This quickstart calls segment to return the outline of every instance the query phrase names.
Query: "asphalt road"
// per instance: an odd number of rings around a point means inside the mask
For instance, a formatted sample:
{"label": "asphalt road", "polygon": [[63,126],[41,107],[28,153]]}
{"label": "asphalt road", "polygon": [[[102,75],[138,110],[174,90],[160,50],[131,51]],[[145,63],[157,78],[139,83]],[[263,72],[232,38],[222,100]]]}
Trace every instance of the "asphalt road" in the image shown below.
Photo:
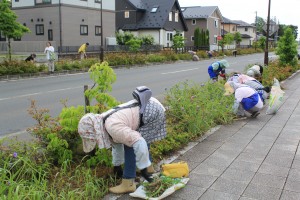
{"label": "asphalt road", "polygon": [[[30,101],[35,100],[39,108],[49,108],[51,116],[58,116],[63,106],[60,101],[67,100],[67,105],[70,106],[84,105],[83,88],[84,85],[92,86],[92,82],[89,78],[88,73],[58,76],[53,76],[21,80],[0,82],[0,138],[6,136],[14,134],[23,133],[27,128],[32,126],[36,123],[28,114],[27,110],[30,106]],[[179,82],[190,80],[201,83],[208,80],[207,68],[215,59],[196,62],[179,62],[171,64],[156,65],[141,67],[135,67],[128,69],[114,69],[118,79],[113,85],[113,91],[110,93],[119,100],[124,102],[132,99],[131,93],[136,86],[145,85],[151,89],[155,97],[162,99],[166,89],[170,88]],[[263,63],[264,53],[248,55],[233,57],[226,57],[231,66],[227,69],[227,73],[238,71],[242,72],[248,64]],[[270,59],[275,56],[269,54]]]}

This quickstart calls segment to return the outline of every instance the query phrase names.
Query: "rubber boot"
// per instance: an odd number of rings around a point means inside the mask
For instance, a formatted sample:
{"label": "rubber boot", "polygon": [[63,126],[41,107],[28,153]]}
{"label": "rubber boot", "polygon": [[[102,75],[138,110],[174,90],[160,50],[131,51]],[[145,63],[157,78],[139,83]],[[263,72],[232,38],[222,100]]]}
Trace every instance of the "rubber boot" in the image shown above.
{"label": "rubber boot", "polygon": [[123,175],[123,171],[121,166],[115,166],[114,165],[113,172],[117,178],[122,178]]}
{"label": "rubber boot", "polygon": [[153,182],[153,177],[152,179],[151,175],[149,175],[148,171],[147,173],[147,168],[145,168],[141,170],[141,173],[142,177],[146,179],[149,183],[152,182]]}
{"label": "rubber boot", "polygon": [[109,190],[111,193],[118,194],[130,193],[135,191],[136,189],[136,185],[134,181],[134,179],[122,179],[122,183],[120,185],[113,187],[109,188]]}

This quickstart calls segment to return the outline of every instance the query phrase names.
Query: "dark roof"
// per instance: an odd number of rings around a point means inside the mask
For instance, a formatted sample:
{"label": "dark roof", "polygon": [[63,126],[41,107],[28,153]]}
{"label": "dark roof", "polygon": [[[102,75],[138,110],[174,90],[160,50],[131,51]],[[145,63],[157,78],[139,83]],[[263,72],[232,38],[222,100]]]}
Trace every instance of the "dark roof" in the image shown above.
{"label": "dark roof", "polygon": [[241,20],[231,20],[234,22],[237,24],[238,24],[239,27],[256,27],[248,23]]}
{"label": "dark roof", "polygon": [[223,23],[226,24],[238,24],[232,20],[229,19],[225,17],[223,17]]}
{"label": "dark roof", "polygon": [[[180,9],[180,4],[179,6],[178,0],[150,0],[152,1],[146,0],[128,0],[129,2],[137,8],[145,10],[143,18],[139,20],[137,24],[126,24],[121,28],[124,29],[130,30],[147,29],[159,29],[164,28],[164,26],[168,19],[169,13],[172,9],[173,5],[176,4],[178,8],[179,16],[179,20],[182,21],[183,25],[185,31],[187,31],[187,26],[184,19],[183,15]],[[152,8],[158,6],[158,8],[156,12],[151,12]]]}
{"label": "dark roof", "polygon": [[217,10],[217,11],[220,15],[222,21],[222,16],[217,6],[206,6],[204,7],[200,6],[196,6],[194,7],[182,7],[184,18],[189,19],[193,19],[202,18],[207,19],[209,17]]}
{"label": "dark roof", "polygon": [[130,0],[130,3],[138,9],[145,9],[145,7],[142,0]]}

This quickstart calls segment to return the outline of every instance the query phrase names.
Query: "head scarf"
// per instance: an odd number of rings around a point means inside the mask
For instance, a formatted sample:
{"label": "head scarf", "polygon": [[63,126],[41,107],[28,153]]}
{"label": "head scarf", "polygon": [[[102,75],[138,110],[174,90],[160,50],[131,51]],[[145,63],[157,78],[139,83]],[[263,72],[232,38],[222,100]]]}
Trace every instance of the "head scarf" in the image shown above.
{"label": "head scarf", "polygon": [[147,104],[142,117],[143,122],[144,126],[143,124],[138,130],[147,143],[150,143],[154,141],[160,140],[166,137],[166,126],[165,109],[159,101],[152,97]]}
{"label": "head scarf", "polygon": [[97,144],[100,149],[105,148],[109,148],[111,145],[108,134],[105,130],[103,123],[103,119],[101,115],[97,114],[89,113],[85,115],[84,115],[79,122],[78,128],[78,132],[80,136],[82,139],[84,152],[89,152],[93,150]]}
{"label": "head scarf", "polygon": [[237,89],[241,87],[248,87],[248,86],[243,84],[237,83],[233,81],[230,81],[226,82],[224,86],[225,90],[225,91],[224,95],[227,96],[233,94],[236,90]]}

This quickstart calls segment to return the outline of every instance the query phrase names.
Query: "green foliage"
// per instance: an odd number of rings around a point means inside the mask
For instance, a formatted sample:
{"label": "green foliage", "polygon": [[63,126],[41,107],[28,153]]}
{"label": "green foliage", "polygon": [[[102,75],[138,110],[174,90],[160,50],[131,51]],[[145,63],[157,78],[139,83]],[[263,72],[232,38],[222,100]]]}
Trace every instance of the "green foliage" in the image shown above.
{"label": "green foliage", "polygon": [[279,38],[284,35],[284,32],[287,28],[291,28],[292,30],[292,32],[294,36],[294,38],[297,38],[298,34],[298,26],[291,25],[279,24],[279,28],[278,33]]}
{"label": "green foliage", "polygon": [[5,61],[1,63],[0,64],[0,75],[9,75],[22,74],[33,73],[37,73],[45,70],[45,66],[36,67],[34,63],[22,61],[16,61],[12,60],[14,61]]}
{"label": "green foliage", "polygon": [[73,106],[71,107],[64,107],[61,112],[59,116],[59,122],[63,129],[68,132],[77,132],[78,124],[81,118],[84,114],[84,106],[73,107]]}
{"label": "green foliage", "polygon": [[0,28],[1,32],[4,36],[8,38],[8,52],[10,62],[11,60],[11,51],[10,40],[13,38],[21,38],[25,32],[30,32],[30,30],[29,29],[18,22],[17,21],[17,16],[10,8],[10,2],[6,0],[2,0],[1,2],[0,0]]}
{"label": "green foliage", "polygon": [[125,44],[129,46],[129,50],[132,52],[136,52],[140,49],[142,44],[142,40],[138,38],[133,38],[131,39],[125,43]]}
{"label": "green foliage", "polygon": [[124,45],[129,41],[134,38],[136,37],[131,33],[132,32],[126,31],[124,32],[116,32],[116,36],[117,44],[120,45]]}
{"label": "green foliage", "polygon": [[87,161],[87,165],[90,167],[94,167],[98,165],[104,165],[102,166],[112,167],[112,155],[111,150],[107,149],[97,149],[95,155],[95,156],[90,157]]}
{"label": "green foliage", "polygon": [[284,32],[284,35],[279,39],[277,48],[276,49],[276,53],[279,57],[280,64],[283,65],[287,65],[296,66],[298,62],[297,60],[297,56],[298,52],[297,50],[298,46],[291,28],[287,28]]}
{"label": "green foliage", "polygon": [[209,46],[209,41],[210,39],[209,34],[209,30],[207,28],[206,33],[206,40],[205,45],[208,46]]}
{"label": "green foliage", "polygon": [[241,34],[238,32],[237,31],[234,35],[234,41],[235,41],[238,46],[242,40]]}
{"label": "green foliage", "polygon": [[184,40],[185,40],[183,36],[182,36],[178,33],[176,33],[173,38],[173,48],[177,49],[179,48],[183,48],[184,46]]}
{"label": "green foliage", "polygon": [[261,36],[258,40],[257,43],[258,47],[264,50],[266,46],[266,37],[265,36]]}
{"label": "green foliage", "polygon": [[144,35],[146,36],[141,36],[140,38],[142,42],[142,45],[153,45],[154,43],[154,37],[151,35]]}
{"label": "green foliage", "polygon": [[257,16],[256,21],[255,19],[256,23],[257,32],[262,33],[264,32],[263,27],[266,23],[265,24],[265,20],[261,17]]}
{"label": "green foliage", "polygon": [[194,46],[198,48],[199,46],[200,48],[200,38],[201,36],[199,27],[197,27],[194,32]]}
{"label": "green foliage", "polygon": [[112,88],[111,84],[115,82],[116,80],[116,76],[112,68],[109,67],[107,62],[103,62],[101,63],[97,63],[91,66],[90,70],[89,71],[90,77],[95,83],[95,87],[92,88],[85,91],[85,94],[91,103],[92,99],[96,99],[98,103],[109,108],[116,106],[118,103],[115,99],[115,98],[105,92],[109,92],[113,89]]}

